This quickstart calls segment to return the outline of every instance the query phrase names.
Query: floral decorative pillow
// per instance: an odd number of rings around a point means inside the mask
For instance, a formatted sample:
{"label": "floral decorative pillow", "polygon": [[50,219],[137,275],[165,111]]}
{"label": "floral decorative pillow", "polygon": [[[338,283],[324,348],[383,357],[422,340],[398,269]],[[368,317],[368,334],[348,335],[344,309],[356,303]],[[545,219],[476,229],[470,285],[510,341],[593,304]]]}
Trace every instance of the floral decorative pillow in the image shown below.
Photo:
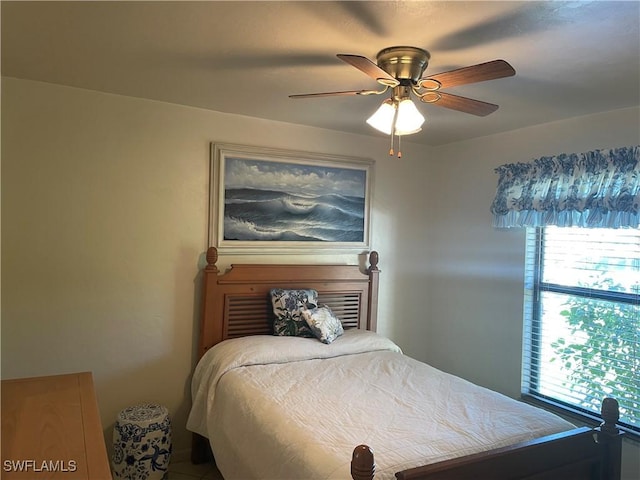
{"label": "floral decorative pillow", "polygon": [[313,308],[306,308],[302,310],[302,316],[309,326],[315,337],[324,343],[329,344],[345,332],[341,322],[334,314],[327,305],[323,305]]}
{"label": "floral decorative pillow", "polygon": [[274,335],[283,336],[296,336],[301,337],[314,338],[314,334],[308,324],[301,316],[301,310],[310,307],[315,307],[317,304],[317,291],[310,289],[293,290],[285,289],[272,289],[270,292],[275,319],[274,320]]}

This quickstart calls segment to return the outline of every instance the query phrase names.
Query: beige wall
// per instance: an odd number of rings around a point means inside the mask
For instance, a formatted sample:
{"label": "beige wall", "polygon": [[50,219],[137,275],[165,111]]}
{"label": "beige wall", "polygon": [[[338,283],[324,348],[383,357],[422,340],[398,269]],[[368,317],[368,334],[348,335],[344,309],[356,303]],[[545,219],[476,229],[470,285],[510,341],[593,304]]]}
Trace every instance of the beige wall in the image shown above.
{"label": "beige wall", "polygon": [[[190,439],[184,425],[189,406],[189,376],[194,359],[199,298],[198,273],[207,244],[209,142],[216,141],[364,157],[376,160],[373,202],[372,247],[381,253],[380,332],[396,340],[406,353],[515,397],[520,383],[523,236],[521,232],[495,232],[490,225],[489,205],[495,191],[494,166],[548,154],[638,143],[638,109],[629,110],[557,123],[437,148],[404,144],[404,159],[387,158],[387,138],[364,137],[4,77],[2,89],[2,378],[93,370],[107,441],[118,410],[139,401],[158,401],[168,406],[174,419],[174,445],[177,456],[186,456]],[[357,254],[338,256],[289,257],[237,256],[220,260],[222,265],[244,261],[299,261],[357,263]]]}

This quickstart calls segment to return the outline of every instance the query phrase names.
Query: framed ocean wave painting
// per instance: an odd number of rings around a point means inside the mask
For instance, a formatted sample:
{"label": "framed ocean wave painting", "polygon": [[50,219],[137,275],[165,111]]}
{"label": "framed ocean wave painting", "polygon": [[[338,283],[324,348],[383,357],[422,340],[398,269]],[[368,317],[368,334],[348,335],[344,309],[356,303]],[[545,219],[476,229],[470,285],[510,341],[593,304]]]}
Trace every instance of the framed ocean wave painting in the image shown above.
{"label": "framed ocean wave painting", "polygon": [[373,161],[367,159],[240,145],[213,143],[211,149],[209,244],[222,252],[255,253],[292,253],[307,252],[320,253],[341,250],[365,251],[369,249],[371,195],[373,179]]}

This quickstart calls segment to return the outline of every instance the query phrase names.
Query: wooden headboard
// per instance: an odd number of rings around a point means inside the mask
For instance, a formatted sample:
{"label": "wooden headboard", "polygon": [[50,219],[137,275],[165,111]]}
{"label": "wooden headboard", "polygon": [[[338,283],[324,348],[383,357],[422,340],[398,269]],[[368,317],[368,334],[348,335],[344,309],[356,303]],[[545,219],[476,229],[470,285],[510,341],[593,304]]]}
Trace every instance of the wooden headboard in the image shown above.
{"label": "wooden headboard", "polygon": [[329,306],[342,321],[344,328],[358,328],[376,331],[378,284],[378,254],[374,251],[369,254],[369,266],[364,274],[357,265],[298,265],[276,264],[233,264],[226,273],[221,274],[216,265],[218,254],[216,247],[210,247],[206,253],[207,265],[204,272],[203,307],[200,328],[198,359],[214,345],[226,339],[251,335],[272,334],[273,312],[269,293],[272,288],[313,289],[318,292],[318,302]]}

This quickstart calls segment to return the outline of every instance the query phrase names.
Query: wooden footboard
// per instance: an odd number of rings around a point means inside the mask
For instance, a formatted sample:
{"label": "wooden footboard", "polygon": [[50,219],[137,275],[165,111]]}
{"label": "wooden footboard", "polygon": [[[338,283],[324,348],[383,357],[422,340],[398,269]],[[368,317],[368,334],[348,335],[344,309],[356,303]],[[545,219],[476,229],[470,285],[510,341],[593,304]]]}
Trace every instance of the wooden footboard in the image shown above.
{"label": "wooden footboard", "polygon": [[[593,429],[584,427],[518,444],[511,446],[401,471],[395,475],[398,480],[477,480],[481,479],[502,480],[620,480],[622,435],[616,425],[619,416],[617,400],[608,398],[603,401],[602,415],[604,420],[600,427]],[[353,480],[373,480],[375,475],[375,465],[373,452],[367,445],[359,445],[354,449],[351,468]]]}

